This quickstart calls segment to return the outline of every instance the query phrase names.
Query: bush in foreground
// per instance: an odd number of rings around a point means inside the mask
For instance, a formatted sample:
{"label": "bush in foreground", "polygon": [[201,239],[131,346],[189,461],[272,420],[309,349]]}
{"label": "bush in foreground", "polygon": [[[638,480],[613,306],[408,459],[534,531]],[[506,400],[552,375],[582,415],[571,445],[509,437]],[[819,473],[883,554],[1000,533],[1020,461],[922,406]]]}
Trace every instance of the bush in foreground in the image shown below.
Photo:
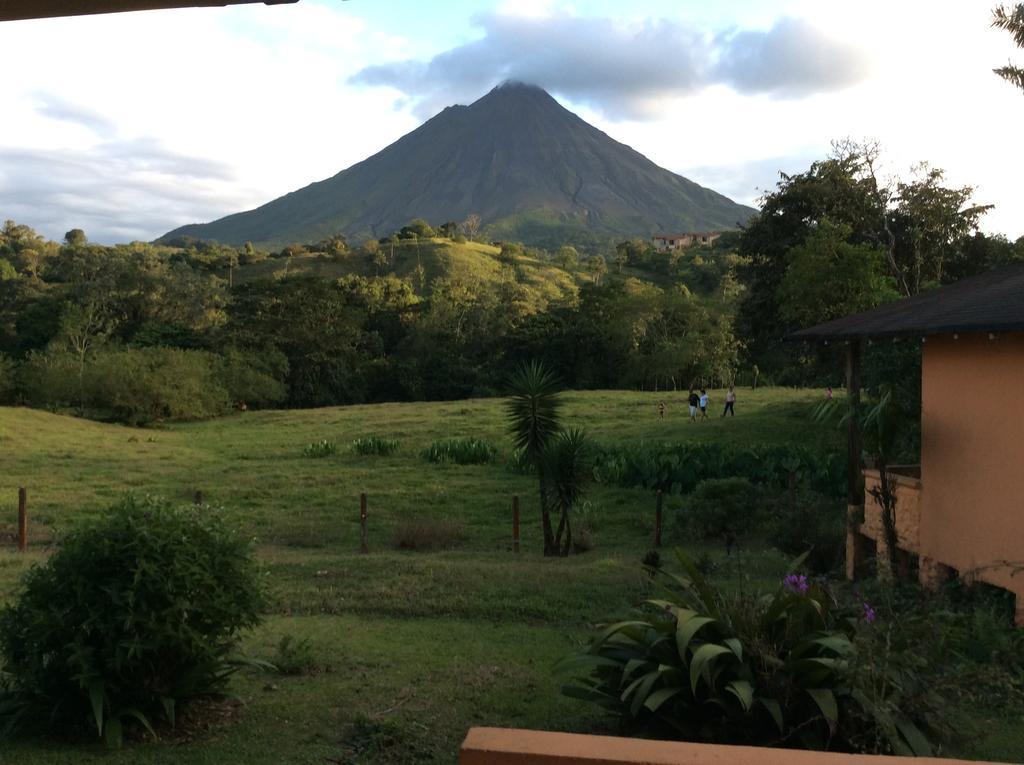
{"label": "bush in foreground", "polygon": [[723,541],[729,549],[738,540],[757,530],[760,497],[757,488],[743,477],[703,480],[685,500],[679,525],[684,530],[707,540],[715,539]]}
{"label": "bush in foreground", "polygon": [[461,438],[435,441],[420,454],[424,459],[430,462],[443,464],[449,462],[461,465],[474,464],[482,464],[491,462],[497,457],[497,449],[489,442],[483,439],[471,438]]}
{"label": "bush in foreground", "polygon": [[562,669],[577,674],[577,681],[563,689],[567,695],[592,701],[614,712],[628,730],[685,740],[931,756],[931,747],[922,732],[928,718],[908,695],[915,666],[871,636],[877,616],[870,605],[858,602],[847,610],[839,609],[825,585],[798,574],[789,575],[775,592],[765,596],[728,595],[710,585],[688,558],[678,555],[685,576],[672,577],[663,599],[647,601],[648,609],[632,620],[608,626],[585,652],[562,661]]}
{"label": "bush in foreground", "polygon": [[767,538],[771,545],[791,557],[807,554],[805,564],[810,571],[820,574],[827,574],[837,570],[841,567],[845,558],[845,508],[840,501],[817,493],[804,491],[797,494],[794,502],[786,495],[778,497],[770,503],[767,515]]}
{"label": "bush in foreground", "polygon": [[0,613],[0,646],[4,683],[0,699],[0,731],[42,725],[63,733],[94,730],[112,746],[120,745],[124,723],[131,721],[148,729],[160,718],[173,724],[183,702],[220,693],[240,663],[231,657],[240,631],[258,624],[262,597],[249,543],[206,508],[175,507],[161,500],[127,498],[101,518],[89,521],[74,530],[45,564],[33,567],[25,576],[19,599]]}

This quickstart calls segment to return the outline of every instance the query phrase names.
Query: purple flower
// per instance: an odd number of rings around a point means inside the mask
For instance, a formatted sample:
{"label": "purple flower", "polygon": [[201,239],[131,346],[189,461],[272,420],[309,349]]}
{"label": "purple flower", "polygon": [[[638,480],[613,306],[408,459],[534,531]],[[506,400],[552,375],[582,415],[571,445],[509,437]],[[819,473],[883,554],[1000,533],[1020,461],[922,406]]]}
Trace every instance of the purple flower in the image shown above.
{"label": "purple flower", "polygon": [[873,623],[876,619],[876,612],[868,602],[864,600],[863,604],[864,616],[865,621],[869,624]]}
{"label": "purple flower", "polygon": [[810,587],[806,576],[802,574],[789,574],[783,581],[783,587],[792,594],[805,595]]}

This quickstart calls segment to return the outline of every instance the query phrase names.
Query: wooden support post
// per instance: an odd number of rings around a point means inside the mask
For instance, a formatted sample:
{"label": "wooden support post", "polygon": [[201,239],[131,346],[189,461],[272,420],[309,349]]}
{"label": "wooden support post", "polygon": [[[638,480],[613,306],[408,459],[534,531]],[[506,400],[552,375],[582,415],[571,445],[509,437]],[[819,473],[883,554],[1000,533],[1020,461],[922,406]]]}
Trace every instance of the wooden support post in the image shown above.
{"label": "wooden support post", "polygon": [[514,495],[512,504],[513,510],[513,553],[519,553],[520,549],[520,516],[519,497]]}
{"label": "wooden support post", "polygon": [[360,553],[368,553],[368,539],[367,516],[367,497],[366,493],[360,493],[360,532],[361,538]]}
{"label": "wooden support post", "polygon": [[21,553],[27,551],[27,491],[25,487],[19,488],[18,515],[18,548]]}
{"label": "wooden support post", "polygon": [[865,500],[862,460],[862,436],[860,427],[861,409],[860,395],[861,361],[861,340],[852,338],[847,347],[846,372],[847,397],[849,409],[847,430],[848,440],[847,469],[847,552],[846,571],[848,579],[853,579],[863,563],[864,551],[868,548],[860,533],[860,525],[863,521]]}
{"label": "wooden support post", "polygon": [[194,504],[200,506],[204,504],[204,499],[202,490],[195,490],[194,497]]}
{"label": "wooden support post", "polygon": [[657,548],[661,546],[662,538],[663,504],[663,493],[659,489],[656,494],[656,509],[655,518],[654,541],[654,547]]}

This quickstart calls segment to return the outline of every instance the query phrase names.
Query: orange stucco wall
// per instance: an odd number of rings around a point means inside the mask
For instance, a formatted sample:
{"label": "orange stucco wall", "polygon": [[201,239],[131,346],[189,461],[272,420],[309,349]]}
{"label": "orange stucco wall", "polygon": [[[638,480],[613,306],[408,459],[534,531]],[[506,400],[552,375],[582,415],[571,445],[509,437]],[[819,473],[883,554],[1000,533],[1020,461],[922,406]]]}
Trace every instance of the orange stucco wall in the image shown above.
{"label": "orange stucco wall", "polygon": [[[920,499],[922,491],[922,482],[917,479],[893,472],[896,482],[896,528],[899,548],[918,554],[920,545],[920,526],[921,518]],[[882,506],[871,492],[880,487],[880,479],[878,470],[865,470],[865,506],[864,521],[860,528],[861,533],[874,540],[884,540],[881,516]]]}
{"label": "orange stucco wall", "polygon": [[510,729],[472,728],[461,747],[459,765],[967,765],[966,761],[923,758],[885,757],[749,747],[724,746]]}
{"label": "orange stucco wall", "polygon": [[1019,608],[1024,604],[1024,571],[1013,577],[1007,567],[989,568],[1011,560],[1024,567],[1024,332],[1002,334],[991,340],[986,336],[930,337],[923,347],[920,553],[967,574],[976,570],[977,578],[1017,593]]}

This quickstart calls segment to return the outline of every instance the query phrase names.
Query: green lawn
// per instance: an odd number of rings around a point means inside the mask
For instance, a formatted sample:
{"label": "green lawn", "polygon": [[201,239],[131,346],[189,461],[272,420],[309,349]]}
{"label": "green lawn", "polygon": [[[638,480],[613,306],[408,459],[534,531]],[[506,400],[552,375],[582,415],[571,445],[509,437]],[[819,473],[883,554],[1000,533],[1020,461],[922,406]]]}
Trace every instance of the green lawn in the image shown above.
{"label": "green lawn", "polygon": [[[649,492],[594,485],[588,497],[596,509],[596,549],[562,561],[541,558],[534,480],[505,468],[510,451],[498,399],[428,404],[394,404],[301,411],[250,412],[214,421],[143,430],[99,424],[26,409],[0,408],[0,601],[15,592],[18,575],[45,556],[51,539],[76,515],[100,511],[125,491],[156,493],[185,501],[201,489],[208,504],[254,533],[264,565],[271,600],[265,623],[246,639],[247,653],[272,661],[281,636],[308,637],[322,671],[294,678],[255,672],[240,675],[234,686],[240,702],[207,710],[185,738],[130,746],[117,753],[67,744],[18,742],[0,751],[0,763],[132,762],[247,763],[362,763],[451,762],[467,729],[475,724],[581,731],[608,729],[594,707],[562,697],[550,667],[561,655],[584,643],[594,623],[626,613],[649,587],[639,563],[650,542],[654,502]],[[829,448],[840,445],[836,429],[812,424],[807,416],[820,391],[740,390],[736,419],[717,418],[722,392],[713,395],[714,417],[700,424],[686,422],[684,393],[595,392],[566,394],[565,422],[584,426],[597,442],[708,440],[753,444],[787,442]],[[408,553],[392,549],[395,525],[416,518],[448,518],[464,524],[464,542],[448,552]],[[460,436],[488,437],[501,449],[497,463],[483,466],[430,465],[417,453],[434,439]],[[1024,754],[1020,725],[998,726],[965,754],[1012,760]],[[773,582],[785,568],[783,556],[759,546],[747,551],[744,573],[755,581]],[[18,555],[12,545],[17,488],[28,486],[33,544],[28,555]],[[372,434],[400,438],[401,449],[391,457],[362,457],[347,450],[352,438]],[[358,494],[369,494],[370,555],[359,555]],[[511,553],[511,497],[518,494],[523,502],[522,554]],[[326,438],[339,444],[338,456],[322,459],[302,458],[303,445]],[[668,418],[658,420],[657,403],[667,401]],[[722,560],[725,552],[712,547],[704,552]],[[669,517],[680,500],[667,500]]]}

